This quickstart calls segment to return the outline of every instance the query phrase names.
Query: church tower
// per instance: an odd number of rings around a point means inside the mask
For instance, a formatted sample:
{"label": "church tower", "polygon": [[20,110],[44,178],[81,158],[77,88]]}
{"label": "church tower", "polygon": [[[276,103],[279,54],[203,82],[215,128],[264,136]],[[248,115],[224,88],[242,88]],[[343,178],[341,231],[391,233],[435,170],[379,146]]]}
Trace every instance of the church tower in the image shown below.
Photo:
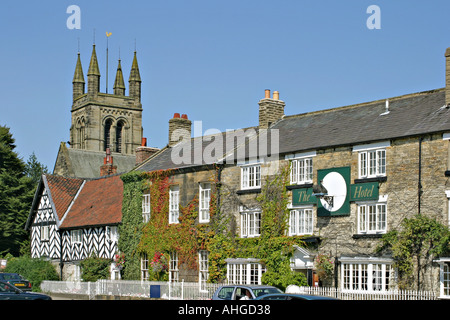
{"label": "church tower", "polygon": [[87,74],[87,92],[85,92],[85,83],[79,52],[77,59],[73,81],[73,102],[71,110],[72,118],[70,133],[70,148],[79,150],[104,152],[109,149],[112,154],[134,155],[137,147],[141,146],[142,136],[142,115],[141,92],[141,81],[137,59],[135,51],[129,78],[129,96],[124,95],[126,91],[120,59],[118,63],[113,95],[100,92],[100,80],[101,76],[94,43],[92,51],[89,68]]}

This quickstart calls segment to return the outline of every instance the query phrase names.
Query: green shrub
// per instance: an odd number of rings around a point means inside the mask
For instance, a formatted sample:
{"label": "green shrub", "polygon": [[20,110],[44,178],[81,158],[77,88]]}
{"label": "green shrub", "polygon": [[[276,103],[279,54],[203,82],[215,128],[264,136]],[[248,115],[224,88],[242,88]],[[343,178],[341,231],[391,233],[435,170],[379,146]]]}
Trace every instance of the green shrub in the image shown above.
{"label": "green shrub", "polygon": [[54,266],[52,265],[50,261],[42,259],[34,259],[30,257],[26,256],[22,256],[9,259],[7,265],[6,269],[4,269],[4,273],[18,273],[31,282],[33,291],[40,291],[40,284],[45,280],[59,280],[59,277]]}
{"label": "green shrub", "polygon": [[110,274],[109,269],[111,263],[110,259],[100,258],[94,256],[86,259],[80,262],[82,277],[83,281],[90,282],[95,282],[100,279],[109,279]]}

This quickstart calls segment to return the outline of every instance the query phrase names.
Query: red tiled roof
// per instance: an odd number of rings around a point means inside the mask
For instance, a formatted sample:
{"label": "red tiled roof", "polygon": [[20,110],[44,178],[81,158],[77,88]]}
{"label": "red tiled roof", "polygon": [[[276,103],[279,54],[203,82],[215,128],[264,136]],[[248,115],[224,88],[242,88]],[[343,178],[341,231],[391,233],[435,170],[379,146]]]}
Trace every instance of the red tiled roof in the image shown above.
{"label": "red tiled roof", "polygon": [[78,191],[84,180],[82,179],[59,177],[61,176],[46,175],[46,178],[51,195],[59,220],[61,220]]}
{"label": "red tiled roof", "polygon": [[123,182],[119,176],[112,176],[93,180],[87,180],[67,215],[64,219],[60,227],[63,228],[71,228],[85,226],[90,226],[116,224],[122,221],[122,216]]}

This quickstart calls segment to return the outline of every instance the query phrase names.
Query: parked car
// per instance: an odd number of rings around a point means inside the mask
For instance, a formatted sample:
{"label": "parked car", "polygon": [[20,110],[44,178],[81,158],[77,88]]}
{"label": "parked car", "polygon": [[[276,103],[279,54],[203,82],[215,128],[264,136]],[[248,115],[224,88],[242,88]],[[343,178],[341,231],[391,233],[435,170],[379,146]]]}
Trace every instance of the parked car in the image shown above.
{"label": "parked car", "polygon": [[282,291],[277,288],[272,286],[260,285],[226,285],[218,288],[212,297],[212,300],[249,300],[269,294],[276,293],[282,293]]}
{"label": "parked car", "polygon": [[9,283],[13,285],[23,291],[30,291],[32,290],[32,286],[30,282],[20,275],[16,273],[0,273],[0,281],[4,281]]}
{"label": "parked car", "polygon": [[256,300],[338,300],[338,299],[330,297],[324,296],[320,296],[304,294],[298,294],[282,293],[276,294],[269,294],[257,297]]}
{"label": "parked car", "polygon": [[9,283],[4,281],[0,281],[0,300],[51,300],[53,299],[49,296],[44,294],[31,292],[25,292],[19,289],[13,285]]}

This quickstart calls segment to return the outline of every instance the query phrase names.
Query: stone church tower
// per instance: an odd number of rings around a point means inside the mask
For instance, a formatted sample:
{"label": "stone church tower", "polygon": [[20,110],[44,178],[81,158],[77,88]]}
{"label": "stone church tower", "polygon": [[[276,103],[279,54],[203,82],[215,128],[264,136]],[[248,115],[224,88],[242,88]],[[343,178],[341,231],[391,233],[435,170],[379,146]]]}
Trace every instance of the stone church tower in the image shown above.
{"label": "stone church tower", "polygon": [[70,141],[61,143],[54,168],[54,174],[68,177],[87,178],[95,178],[100,176],[100,168],[104,163],[106,151],[114,158],[114,163],[117,167],[117,172],[122,173],[131,170],[136,164],[136,151],[143,148],[143,141],[141,91],[141,79],[135,51],[129,78],[129,94],[126,96],[126,89],[120,60],[119,60],[112,94],[100,92],[100,72],[94,43],[92,51],[89,68],[87,74],[87,93],[85,89],[85,79],[79,53],[77,59],[73,80],[73,100],[71,111]]}
{"label": "stone church tower", "polygon": [[85,82],[79,53],[76,65],[73,81],[73,88],[72,121],[70,131],[70,146],[74,149],[105,152],[108,147],[113,154],[118,153],[124,155],[134,155],[137,147],[141,146],[143,133],[142,127],[141,80],[135,51],[129,78],[129,95],[125,96],[125,87],[121,64],[119,59],[116,75],[113,94],[100,93],[100,73],[94,44],[89,67],[87,74],[87,92],[85,92]]}

